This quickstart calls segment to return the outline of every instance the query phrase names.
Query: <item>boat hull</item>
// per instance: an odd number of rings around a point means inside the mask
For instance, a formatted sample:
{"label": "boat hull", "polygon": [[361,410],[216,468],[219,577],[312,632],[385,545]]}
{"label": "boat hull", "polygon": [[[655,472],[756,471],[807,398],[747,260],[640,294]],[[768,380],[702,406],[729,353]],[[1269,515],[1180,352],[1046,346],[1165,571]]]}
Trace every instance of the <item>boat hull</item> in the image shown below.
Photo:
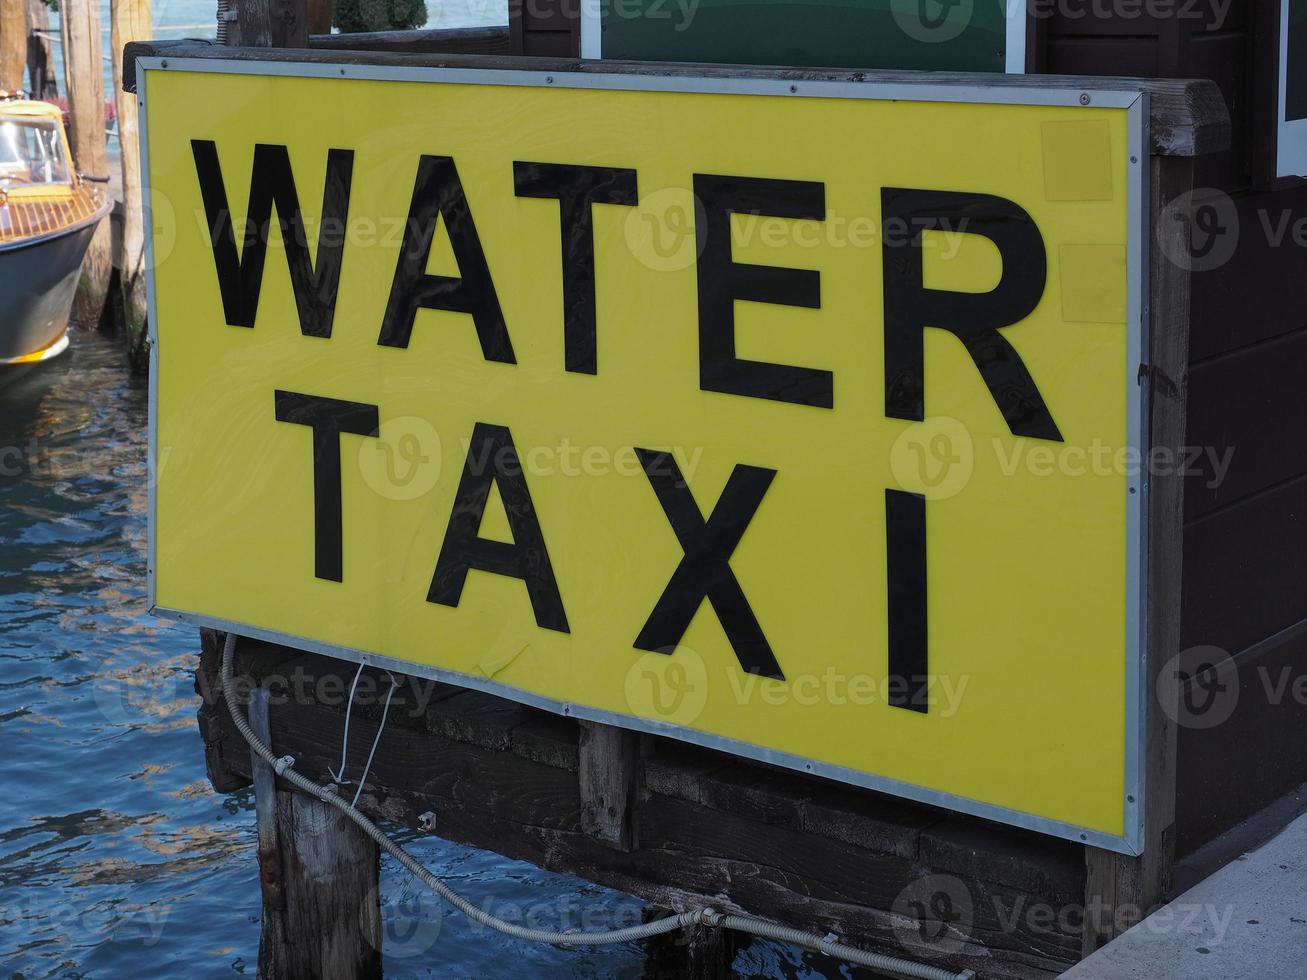
{"label": "boat hull", "polygon": [[95,221],[67,231],[0,249],[0,365],[41,360],[62,350],[70,311],[79,279],[82,262],[97,225]]}

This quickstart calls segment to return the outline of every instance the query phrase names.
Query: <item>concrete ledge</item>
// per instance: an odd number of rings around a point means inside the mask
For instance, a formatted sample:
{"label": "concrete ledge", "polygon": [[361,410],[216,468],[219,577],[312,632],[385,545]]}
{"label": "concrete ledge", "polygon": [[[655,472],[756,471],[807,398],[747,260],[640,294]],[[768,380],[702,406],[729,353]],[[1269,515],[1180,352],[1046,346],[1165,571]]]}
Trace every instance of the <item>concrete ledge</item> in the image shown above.
{"label": "concrete ledge", "polygon": [[1261,848],[1241,856],[1147,918],[1061,976],[1066,980],[1190,980],[1197,977],[1219,977],[1223,980],[1264,980],[1269,977],[1301,977],[1307,946],[1307,815],[1302,815]]}

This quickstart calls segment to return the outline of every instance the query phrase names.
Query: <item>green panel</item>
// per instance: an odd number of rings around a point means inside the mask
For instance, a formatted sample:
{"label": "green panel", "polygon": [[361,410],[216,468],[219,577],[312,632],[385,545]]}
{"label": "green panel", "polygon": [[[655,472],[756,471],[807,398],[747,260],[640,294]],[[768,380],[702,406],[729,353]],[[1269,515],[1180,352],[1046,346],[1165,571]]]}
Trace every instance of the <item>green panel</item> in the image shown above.
{"label": "green panel", "polygon": [[604,58],[856,68],[915,69],[1002,72],[1005,66],[1006,26],[1003,0],[822,0],[604,0],[602,7],[602,54]]}
{"label": "green panel", "polygon": [[1307,118],[1307,0],[1287,0],[1289,7],[1287,51],[1285,111],[1286,120],[1292,121]]}

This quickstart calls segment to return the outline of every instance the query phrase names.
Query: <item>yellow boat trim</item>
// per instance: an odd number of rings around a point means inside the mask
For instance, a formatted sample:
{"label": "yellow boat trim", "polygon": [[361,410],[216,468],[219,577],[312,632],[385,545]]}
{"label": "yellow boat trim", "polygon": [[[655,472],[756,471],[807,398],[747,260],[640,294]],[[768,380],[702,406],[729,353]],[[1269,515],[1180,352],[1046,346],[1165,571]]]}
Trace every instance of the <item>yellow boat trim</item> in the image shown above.
{"label": "yellow boat trim", "polygon": [[39,350],[11,359],[0,359],[0,366],[9,366],[36,363],[50,359],[59,355],[69,346],[69,337],[66,329],[54,342]]}

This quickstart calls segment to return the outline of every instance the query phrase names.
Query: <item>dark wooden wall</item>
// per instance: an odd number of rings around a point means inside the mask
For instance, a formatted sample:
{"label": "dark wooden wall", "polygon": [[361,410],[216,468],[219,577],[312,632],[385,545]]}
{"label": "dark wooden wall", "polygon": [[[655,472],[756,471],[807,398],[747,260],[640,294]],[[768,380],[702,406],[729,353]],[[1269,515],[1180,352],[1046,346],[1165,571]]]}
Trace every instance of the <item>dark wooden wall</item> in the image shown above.
{"label": "dark wooden wall", "polygon": [[509,0],[509,29],[513,54],[547,57],[580,57],[580,4],[592,0]]}

